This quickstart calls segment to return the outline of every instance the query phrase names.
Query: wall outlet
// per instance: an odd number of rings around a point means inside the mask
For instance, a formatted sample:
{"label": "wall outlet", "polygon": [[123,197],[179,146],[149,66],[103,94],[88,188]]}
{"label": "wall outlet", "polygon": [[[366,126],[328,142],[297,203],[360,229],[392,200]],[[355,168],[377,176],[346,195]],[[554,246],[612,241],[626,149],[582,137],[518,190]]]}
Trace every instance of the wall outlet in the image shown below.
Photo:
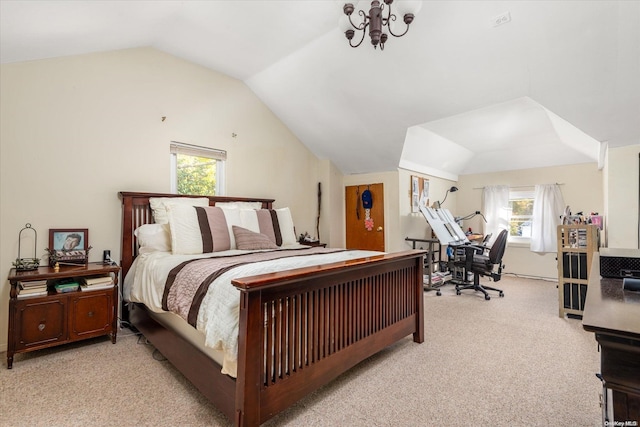
{"label": "wall outlet", "polygon": [[511,21],[510,12],[505,12],[492,18],[492,22],[494,27],[496,27],[507,23]]}

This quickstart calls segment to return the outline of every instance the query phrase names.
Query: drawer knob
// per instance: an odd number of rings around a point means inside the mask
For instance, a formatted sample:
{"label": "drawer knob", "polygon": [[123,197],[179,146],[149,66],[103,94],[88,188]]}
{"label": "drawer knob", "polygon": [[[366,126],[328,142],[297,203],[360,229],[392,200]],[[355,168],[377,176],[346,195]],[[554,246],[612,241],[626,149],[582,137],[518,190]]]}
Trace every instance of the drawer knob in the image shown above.
{"label": "drawer knob", "polygon": [[92,317],[94,316],[94,312],[93,311],[89,311],[91,312],[88,312],[88,317]]}
{"label": "drawer knob", "polygon": [[40,323],[38,326],[38,330],[41,331],[43,331],[45,329],[46,325],[44,323]]}

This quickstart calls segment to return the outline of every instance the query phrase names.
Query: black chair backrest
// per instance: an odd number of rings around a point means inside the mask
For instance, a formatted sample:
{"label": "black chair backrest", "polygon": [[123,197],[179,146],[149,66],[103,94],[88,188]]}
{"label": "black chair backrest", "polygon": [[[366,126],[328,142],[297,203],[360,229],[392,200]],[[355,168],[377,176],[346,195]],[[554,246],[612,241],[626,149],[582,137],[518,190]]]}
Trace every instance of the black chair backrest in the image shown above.
{"label": "black chair backrest", "polygon": [[499,234],[492,246],[489,252],[489,259],[492,264],[497,264],[501,263],[502,258],[504,254],[507,242],[508,232],[505,228]]}

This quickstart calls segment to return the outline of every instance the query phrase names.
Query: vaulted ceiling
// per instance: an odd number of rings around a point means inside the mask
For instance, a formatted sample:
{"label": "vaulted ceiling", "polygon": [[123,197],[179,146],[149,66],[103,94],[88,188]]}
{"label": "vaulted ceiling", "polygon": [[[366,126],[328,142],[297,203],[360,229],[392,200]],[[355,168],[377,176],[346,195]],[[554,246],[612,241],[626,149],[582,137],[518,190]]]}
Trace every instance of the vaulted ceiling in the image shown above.
{"label": "vaulted ceiling", "polygon": [[[316,156],[330,160],[345,174],[387,171],[402,167],[451,179],[464,174],[598,161],[605,143],[613,147],[640,143],[640,1],[425,1],[406,37],[389,39],[384,50],[374,49],[367,42],[352,50],[337,25],[344,2],[330,0],[264,1],[0,1],[0,60],[4,63],[127,48],[150,46],[244,81]],[[510,21],[496,26],[497,17],[508,12]]]}

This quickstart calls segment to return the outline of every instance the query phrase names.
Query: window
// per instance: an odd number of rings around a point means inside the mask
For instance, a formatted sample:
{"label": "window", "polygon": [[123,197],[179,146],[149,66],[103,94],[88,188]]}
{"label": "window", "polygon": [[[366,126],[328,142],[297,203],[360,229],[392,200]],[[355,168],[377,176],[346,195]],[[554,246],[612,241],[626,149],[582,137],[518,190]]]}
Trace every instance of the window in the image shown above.
{"label": "window", "polygon": [[509,236],[510,240],[527,240],[531,238],[531,230],[533,214],[533,205],[535,194],[534,190],[520,191],[509,190],[509,207],[511,211],[509,226]]}
{"label": "window", "polygon": [[211,196],[212,195],[224,195],[224,166],[226,158],[226,151],[175,142],[171,142],[170,146],[171,160],[171,189],[173,193]]}

